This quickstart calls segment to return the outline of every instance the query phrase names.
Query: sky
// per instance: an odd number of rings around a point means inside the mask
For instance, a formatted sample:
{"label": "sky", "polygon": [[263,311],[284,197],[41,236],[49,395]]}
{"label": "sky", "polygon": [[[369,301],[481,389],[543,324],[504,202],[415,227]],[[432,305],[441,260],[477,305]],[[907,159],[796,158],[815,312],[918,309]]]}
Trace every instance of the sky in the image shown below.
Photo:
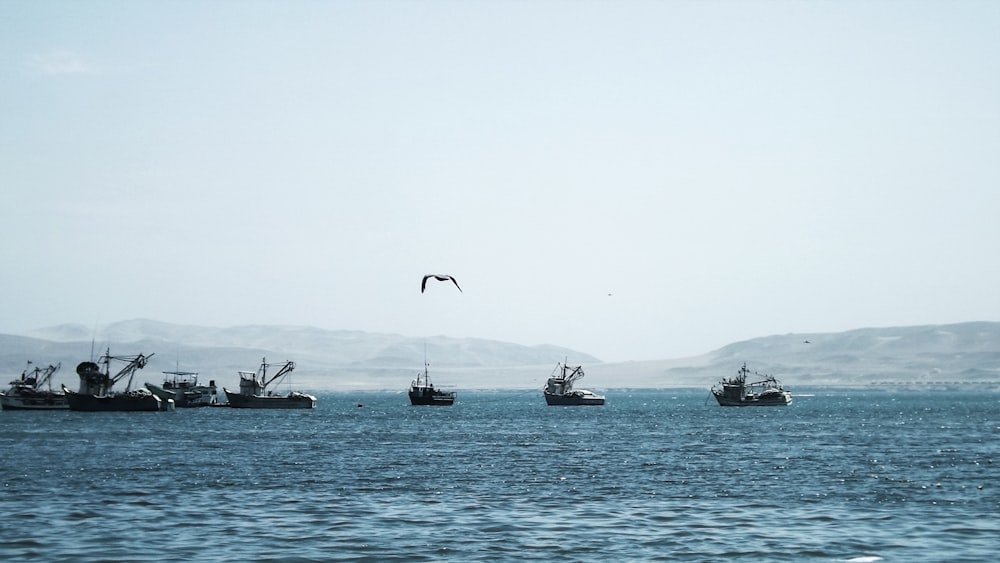
{"label": "sky", "polygon": [[[70,323],[98,326],[136,317],[197,326],[288,325],[424,336],[444,335],[570,347],[609,362],[683,358],[758,336],[1000,319],[1000,3],[992,1],[338,1],[7,1],[0,5],[0,334]],[[463,289],[435,281],[421,294],[420,279],[428,273],[451,274]]]}

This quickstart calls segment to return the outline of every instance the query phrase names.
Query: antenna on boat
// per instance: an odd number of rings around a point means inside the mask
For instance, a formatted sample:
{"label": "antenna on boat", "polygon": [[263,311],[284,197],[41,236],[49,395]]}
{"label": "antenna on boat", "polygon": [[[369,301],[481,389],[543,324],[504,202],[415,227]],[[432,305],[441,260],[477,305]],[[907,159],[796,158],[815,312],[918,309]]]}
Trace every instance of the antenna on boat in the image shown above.
{"label": "antenna on boat", "polygon": [[[429,385],[428,380],[428,373],[427,350],[427,344],[425,338],[424,343],[424,385]],[[418,375],[418,386],[419,384],[419,373]]]}
{"label": "antenna on boat", "polygon": [[90,359],[91,362],[95,362],[95,349],[96,335],[98,331],[98,327],[99,325],[95,322],[93,329],[92,336],[91,350]]}

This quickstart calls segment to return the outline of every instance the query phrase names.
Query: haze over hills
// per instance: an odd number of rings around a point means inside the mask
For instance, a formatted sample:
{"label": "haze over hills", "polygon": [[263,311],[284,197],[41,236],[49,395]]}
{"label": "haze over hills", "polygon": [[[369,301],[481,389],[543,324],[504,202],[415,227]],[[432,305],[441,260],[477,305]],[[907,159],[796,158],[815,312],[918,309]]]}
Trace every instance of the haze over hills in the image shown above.
{"label": "haze over hills", "polygon": [[588,377],[580,385],[593,389],[630,388],[709,387],[723,377],[732,376],[745,361],[751,370],[775,375],[789,388],[807,385],[832,385],[974,383],[993,388],[1000,386],[1000,323],[984,322],[889,328],[867,328],[838,333],[773,335],[738,342],[694,358],[605,364],[585,353],[551,345],[529,346],[481,339],[438,336],[425,338],[306,327],[254,326],[219,328],[178,325],[147,320],[117,322],[99,329],[70,324],[35,330],[23,335],[0,335],[0,367],[12,378],[23,370],[28,360],[38,364],[63,363],[54,380],[75,389],[78,384],[74,366],[110,348],[113,355],[156,354],[137,376],[137,382],[160,382],[161,372],[176,368],[199,372],[202,380],[213,379],[221,386],[237,387],[239,370],[255,370],[264,356],[272,362],[296,361],[291,384],[297,390],[330,391],[365,389],[386,389],[402,392],[422,366],[425,352],[434,381],[440,386],[457,389],[539,389],[556,364],[566,359],[573,365],[582,364]]}
{"label": "haze over hills", "polygon": [[732,376],[745,361],[752,370],[774,374],[787,384],[854,385],[897,383],[924,385],[940,383],[974,383],[1000,385],[1000,322],[969,322],[959,324],[857,329],[848,332],[774,335],[731,344],[709,354],[710,359],[705,365],[676,367],[666,371],[666,379],[678,378],[713,382],[723,376]]}
{"label": "haze over hills", "polygon": [[494,380],[511,382],[505,373],[526,366],[551,366],[568,357],[584,364],[599,363],[593,356],[565,348],[550,345],[530,346],[481,339],[438,336],[420,338],[397,335],[289,326],[246,326],[221,328],[178,325],[148,320],[131,320],[111,324],[96,330],[75,323],[38,329],[21,336],[0,336],[0,365],[7,373],[19,374],[29,360],[42,364],[62,362],[62,369],[54,379],[75,389],[78,382],[74,370],[77,363],[101,355],[109,347],[112,355],[156,354],[137,378],[141,381],[159,382],[161,371],[178,368],[198,372],[201,380],[213,379],[221,386],[238,387],[239,370],[255,370],[265,356],[269,362],[296,361],[296,368],[291,377],[294,387],[306,390],[371,389],[405,389],[415,374],[423,368],[425,353],[435,380],[440,385],[461,388],[492,388],[513,386],[490,384]]}
{"label": "haze over hills", "polygon": [[[510,366],[555,361],[566,355],[580,356],[584,362],[599,362],[597,358],[569,349],[550,345],[529,346],[472,338],[452,338],[444,336],[417,338],[399,335],[295,326],[242,326],[221,328],[178,325],[148,320],[133,320],[114,323],[100,330],[96,340],[114,346],[118,343],[148,343],[160,346],[161,353],[180,347],[250,350],[286,356],[306,365],[308,359],[313,358],[325,365],[345,366],[356,365],[387,367],[422,365],[425,344],[428,356],[439,366]],[[83,326],[71,324],[33,330],[24,336],[55,342],[90,342],[95,339],[94,331]]]}

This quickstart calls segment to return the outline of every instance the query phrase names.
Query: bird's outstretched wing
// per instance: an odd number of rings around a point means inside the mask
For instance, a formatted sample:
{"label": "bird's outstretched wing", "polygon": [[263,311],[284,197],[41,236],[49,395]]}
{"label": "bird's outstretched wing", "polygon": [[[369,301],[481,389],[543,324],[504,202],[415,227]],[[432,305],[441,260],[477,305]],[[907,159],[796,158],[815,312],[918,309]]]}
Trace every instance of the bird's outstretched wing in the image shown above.
{"label": "bird's outstretched wing", "polygon": [[450,281],[462,292],[461,288],[458,283],[456,279],[452,276],[448,275],[434,274],[429,274],[422,277],[421,288],[421,293],[424,293],[428,279],[433,278],[439,281]]}

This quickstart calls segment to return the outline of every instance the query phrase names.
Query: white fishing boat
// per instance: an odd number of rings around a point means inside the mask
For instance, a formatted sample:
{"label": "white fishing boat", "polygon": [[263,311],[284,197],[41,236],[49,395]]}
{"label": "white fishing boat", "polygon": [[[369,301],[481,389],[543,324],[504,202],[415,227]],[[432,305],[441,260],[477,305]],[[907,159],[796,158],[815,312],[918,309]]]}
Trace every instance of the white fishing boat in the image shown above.
{"label": "white fishing boat", "polygon": [[240,371],[240,391],[235,393],[224,388],[229,406],[235,408],[260,409],[310,409],[316,407],[316,397],[309,394],[292,391],[282,394],[267,390],[268,386],[277,387],[284,378],[288,376],[295,367],[295,363],[291,361],[285,362],[279,370],[272,376],[268,377],[267,370],[277,364],[268,364],[265,358],[256,372],[248,371]]}
{"label": "white fishing boat", "polygon": [[12,380],[8,390],[0,393],[0,407],[4,410],[65,410],[69,408],[65,394],[52,389],[51,376],[60,369],[61,364],[49,365],[44,368],[35,366],[32,370],[31,366],[32,362],[28,362],[28,366],[22,373],[20,378]]}
{"label": "white fishing boat", "polygon": [[573,386],[575,382],[584,377],[582,366],[570,367],[565,362],[557,365],[553,372],[549,377],[543,391],[547,406],[599,406],[605,404],[605,397],[585,389],[574,389]]}
{"label": "white fishing boat", "polygon": [[151,392],[162,400],[173,400],[177,408],[188,408],[210,406],[216,405],[218,401],[217,388],[214,380],[210,380],[209,385],[199,385],[198,380],[198,373],[185,371],[165,371],[162,385],[156,385],[146,382],[145,387]]}

